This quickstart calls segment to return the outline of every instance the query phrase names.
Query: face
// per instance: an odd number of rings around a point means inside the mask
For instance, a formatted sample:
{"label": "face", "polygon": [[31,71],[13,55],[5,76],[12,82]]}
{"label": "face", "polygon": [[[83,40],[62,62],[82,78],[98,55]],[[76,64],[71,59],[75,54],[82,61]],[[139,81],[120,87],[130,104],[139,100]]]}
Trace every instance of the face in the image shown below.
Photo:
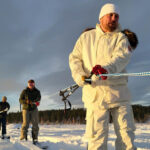
{"label": "face", "polygon": [[6,98],[4,98],[3,97],[2,102],[6,102]]}
{"label": "face", "polygon": [[35,83],[28,83],[28,87],[29,89],[33,89],[35,87]]}
{"label": "face", "polygon": [[106,32],[113,32],[116,28],[117,30],[119,18],[119,15],[115,13],[111,13],[109,14],[108,14],[104,16],[100,19],[100,25],[103,31]]}

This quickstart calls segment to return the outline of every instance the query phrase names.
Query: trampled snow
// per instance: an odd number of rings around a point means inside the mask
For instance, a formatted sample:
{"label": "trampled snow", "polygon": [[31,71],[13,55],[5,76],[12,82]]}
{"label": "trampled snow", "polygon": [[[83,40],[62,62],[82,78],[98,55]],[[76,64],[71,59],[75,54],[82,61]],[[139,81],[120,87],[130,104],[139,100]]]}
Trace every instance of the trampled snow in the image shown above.
{"label": "trampled snow", "polygon": [[[85,137],[84,139],[85,125],[40,125],[39,142],[43,142],[43,145],[47,145],[49,146],[49,150],[86,150],[87,144]],[[20,141],[19,139],[20,133],[20,129],[21,125],[19,124],[11,124],[7,126],[8,132],[8,133],[11,137],[10,141],[0,139],[0,150],[40,150],[40,149],[32,144],[31,131],[31,127],[29,130],[28,141]],[[137,129],[136,130],[136,135],[135,144],[138,148],[138,150],[150,150],[150,124],[146,123],[148,124],[136,124]],[[110,125],[109,137],[108,142],[108,150],[115,150],[115,141],[116,137],[113,129],[113,125],[111,123]]]}

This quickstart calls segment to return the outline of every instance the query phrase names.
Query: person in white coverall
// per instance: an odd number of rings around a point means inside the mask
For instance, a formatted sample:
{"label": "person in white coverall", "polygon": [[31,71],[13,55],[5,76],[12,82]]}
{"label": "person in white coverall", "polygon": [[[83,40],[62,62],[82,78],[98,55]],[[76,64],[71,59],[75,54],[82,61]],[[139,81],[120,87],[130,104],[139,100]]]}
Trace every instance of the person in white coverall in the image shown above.
{"label": "person in white coverall", "polygon": [[127,86],[128,78],[124,76],[114,77],[106,77],[102,76],[100,81],[95,74],[92,78],[92,84],[88,84],[83,81],[83,78],[90,76],[91,71],[96,69],[98,65],[100,74],[107,73],[126,73],[126,67],[129,62],[130,58],[132,54],[132,49],[126,36],[122,33],[120,28],[119,21],[120,13],[117,6],[113,4],[108,3],[103,6],[100,12],[99,19],[101,24],[97,24],[95,29],[82,33],[77,41],[73,50],[69,57],[69,62],[72,74],[73,79],[78,85],[83,87],[83,94],[82,98],[85,106],[87,110],[86,119],[87,120],[86,127],[86,136],[89,139],[88,144],[88,150],[107,150],[108,129],[109,121],[109,114],[111,113],[113,119],[114,127],[117,138],[115,144],[116,150],[136,150],[136,147],[134,145],[134,134],[135,128],[132,107],[130,101],[130,93]]}

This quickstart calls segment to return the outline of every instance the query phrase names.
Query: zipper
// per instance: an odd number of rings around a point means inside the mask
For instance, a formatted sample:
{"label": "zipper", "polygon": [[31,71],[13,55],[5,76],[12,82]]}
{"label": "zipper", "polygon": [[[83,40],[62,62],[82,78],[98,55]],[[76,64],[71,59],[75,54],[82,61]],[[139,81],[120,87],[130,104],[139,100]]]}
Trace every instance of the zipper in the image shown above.
{"label": "zipper", "polygon": [[99,43],[101,37],[100,36],[97,42],[96,52],[95,57],[95,61],[96,59],[95,65],[97,65],[97,55]]}

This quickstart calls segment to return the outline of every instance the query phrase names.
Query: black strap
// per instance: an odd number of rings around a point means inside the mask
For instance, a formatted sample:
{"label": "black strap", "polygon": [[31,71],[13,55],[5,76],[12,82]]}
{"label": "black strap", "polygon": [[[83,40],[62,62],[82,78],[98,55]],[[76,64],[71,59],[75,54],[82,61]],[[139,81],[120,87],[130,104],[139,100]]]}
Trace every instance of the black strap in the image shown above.
{"label": "black strap", "polygon": [[[76,83],[75,85],[73,85],[67,88],[60,91],[59,94],[61,97],[62,95],[62,100],[64,103],[65,107],[64,112],[71,110],[72,105],[71,104],[71,103],[67,98],[73,94],[79,87]],[[69,108],[67,108],[67,103],[69,106]]]}
{"label": "black strap", "polygon": [[[68,100],[64,100],[65,110],[64,108],[64,113],[65,113],[71,110],[72,106],[70,101]],[[67,109],[67,105],[68,103],[69,107]]]}
{"label": "black strap", "polygon": [[[70,100],[69,102],[68,97],[72,95],[79,87],[77,84],[73,84],[75,85],[69,86],[69,87],[64,89],[59,92],[59,95],[62,96],[62,101],[64,101],[65,108],[64,112],[69,111],[67,110],[71,110],[71,105],[72,107]],[[93,75],[93,73],[91,73],[91,75],[89,77],[85,78],[85,83],[91,84],[91,80],[90,82],[89,78],[90,80]],[[67,103],[69,106],[69,108],[67,108]]]}

